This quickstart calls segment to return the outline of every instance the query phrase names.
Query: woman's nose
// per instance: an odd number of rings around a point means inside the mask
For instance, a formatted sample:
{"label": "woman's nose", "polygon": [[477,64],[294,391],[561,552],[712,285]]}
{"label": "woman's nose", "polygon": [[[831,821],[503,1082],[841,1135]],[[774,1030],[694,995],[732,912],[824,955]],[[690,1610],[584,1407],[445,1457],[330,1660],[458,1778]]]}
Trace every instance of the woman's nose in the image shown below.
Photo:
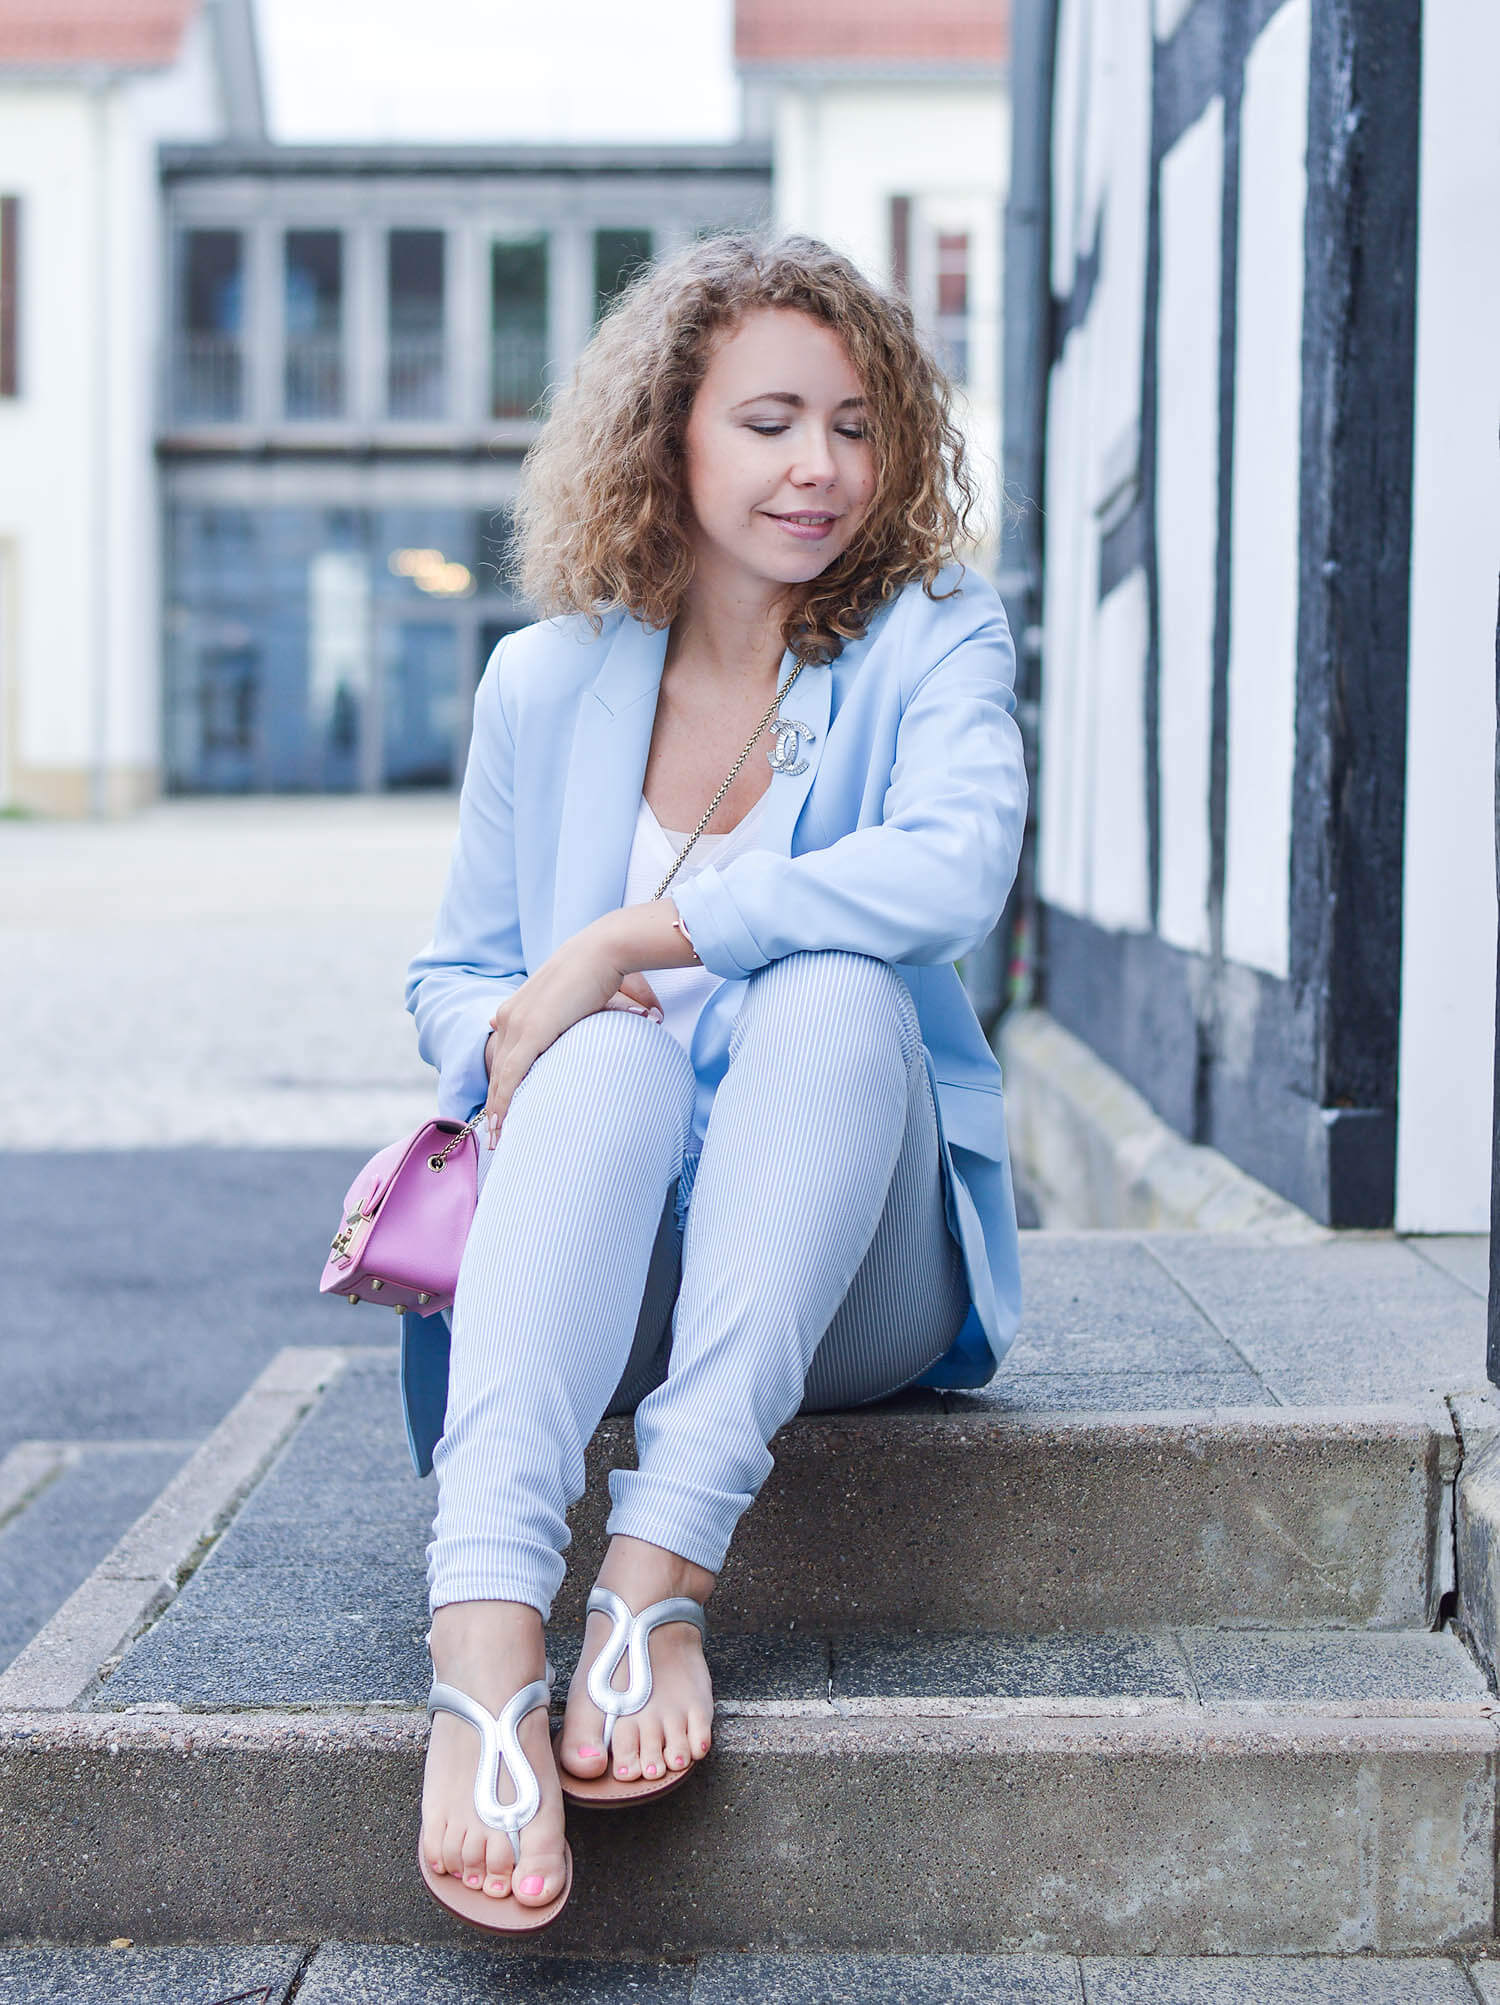
{"label": "woman's nose", "polygon": [[837,477],[838,468],[827,439],[821,432],[807,434],[798,440],[797,454],[789,476],[795,485],[828,485]]}

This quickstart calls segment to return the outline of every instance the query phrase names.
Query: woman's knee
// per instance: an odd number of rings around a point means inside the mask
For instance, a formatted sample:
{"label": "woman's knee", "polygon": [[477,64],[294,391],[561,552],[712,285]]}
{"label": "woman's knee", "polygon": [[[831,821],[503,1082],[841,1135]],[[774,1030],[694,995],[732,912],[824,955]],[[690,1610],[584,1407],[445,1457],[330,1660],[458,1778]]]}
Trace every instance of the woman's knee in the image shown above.
{"label": "woman's knee", "polygon": [[605,1009],[584,1015],[535,1058],[512,1098],[512,1108],[532,1101],[554,1113],[564,1107],[586,1117],[594,1135],[616,1115],[629,1126],[645,1120],[659,1121],[675,1129],[684,1148],[691,1130],[696,1090],[692,1064],[679,1042],[661,1025],[623,1009]]}
{"label": "woman's knee", "polygon": [[908,1066],[921,1045],[920,1025],[909,988],[890,964],[876,957],[843,949],[803,950],[771,961],[752,975],[732,1035],[731,1053],[757,1029],[768,1031],[784,1028],[788,1020],[800,1026],[813,1025],[825,1044],[844,1029],[862,1050],[877,1046],[881,1033],[889,1033]]}

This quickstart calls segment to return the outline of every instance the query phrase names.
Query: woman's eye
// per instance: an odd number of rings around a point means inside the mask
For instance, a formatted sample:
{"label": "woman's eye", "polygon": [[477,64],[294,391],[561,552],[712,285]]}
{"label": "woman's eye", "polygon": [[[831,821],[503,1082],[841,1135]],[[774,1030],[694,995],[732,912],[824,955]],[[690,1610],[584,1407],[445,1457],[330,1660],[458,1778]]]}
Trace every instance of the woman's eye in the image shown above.
{"label": "woman's eye", "polygon": [[779,435],[788,428],[784,425],[779,424],[767,425],[753,424],[748,427],[761,436],[769,437]]}
{"label": "woman's eye", "polygon": [[864,440],[869,436],[865,428],[838,428],[841,436],[854,440]]}

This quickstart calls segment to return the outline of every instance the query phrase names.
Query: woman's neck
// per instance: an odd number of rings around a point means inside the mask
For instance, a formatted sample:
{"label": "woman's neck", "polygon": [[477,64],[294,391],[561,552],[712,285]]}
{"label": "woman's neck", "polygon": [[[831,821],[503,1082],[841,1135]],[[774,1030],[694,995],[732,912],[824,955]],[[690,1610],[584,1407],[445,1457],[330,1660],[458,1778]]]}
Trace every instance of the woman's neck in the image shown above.
{"label": "woman's neck", "polygon": [[784,651],[782,626],[785,615],[785,592],[780,586],[764,586],[741,578],[733,580],[715,578],[700,565],[669,633],[666,667],[685,656],[692,661],[695,674],[707,675],[730,691],[763,684],[769,694],[774,692]]}

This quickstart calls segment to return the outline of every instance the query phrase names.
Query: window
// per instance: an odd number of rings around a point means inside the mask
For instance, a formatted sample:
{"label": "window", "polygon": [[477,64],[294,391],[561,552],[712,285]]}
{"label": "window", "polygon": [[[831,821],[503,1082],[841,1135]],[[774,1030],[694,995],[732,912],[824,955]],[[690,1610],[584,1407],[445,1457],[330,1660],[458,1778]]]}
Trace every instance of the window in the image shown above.
{"label": "window", "polygon": [[188,420],[234,420],[243,415],[244,246],[240,231],[191,228],[179,238],[178,309],[179,313],[175,401],[178,417]]}
{"label": "window", "polygon": [[19,396],[19,272],[20,198],[13,196],[0,197],[0,396],[13,398]]}
{"label": "window", "polygon": [[441,418],[446,409],[446,361],[444,328],[445,238],[438,230],[394,230],[389,233],[387,261],[388,317],[387,407],[392,418]]}
{"label": "window", "polygon": [[284,409],[288,419],[339,417],[344,405],[342,324],[343,286],[342,235],[336,230],[290,230],[284,239]]}
{"label": "window", "polygon": [[594,232],[594,277],[596,321],[637,271],[650,261],[652,253],[652,233],[647,229],[599,229]]}
{"label": "window", "polygon": [[968,380],[969,317],[969,236],[967,232],[948,233],[939,232],[936,239],[936,334],[939,357],[954,382],[964,383]]}
{"label": "window", "polygon": [[533,411],[543,395],[547,354],[548,248],[545,236],[523,240],[494,242],[491,251],[491,414],[497,418],[524,417]]}

